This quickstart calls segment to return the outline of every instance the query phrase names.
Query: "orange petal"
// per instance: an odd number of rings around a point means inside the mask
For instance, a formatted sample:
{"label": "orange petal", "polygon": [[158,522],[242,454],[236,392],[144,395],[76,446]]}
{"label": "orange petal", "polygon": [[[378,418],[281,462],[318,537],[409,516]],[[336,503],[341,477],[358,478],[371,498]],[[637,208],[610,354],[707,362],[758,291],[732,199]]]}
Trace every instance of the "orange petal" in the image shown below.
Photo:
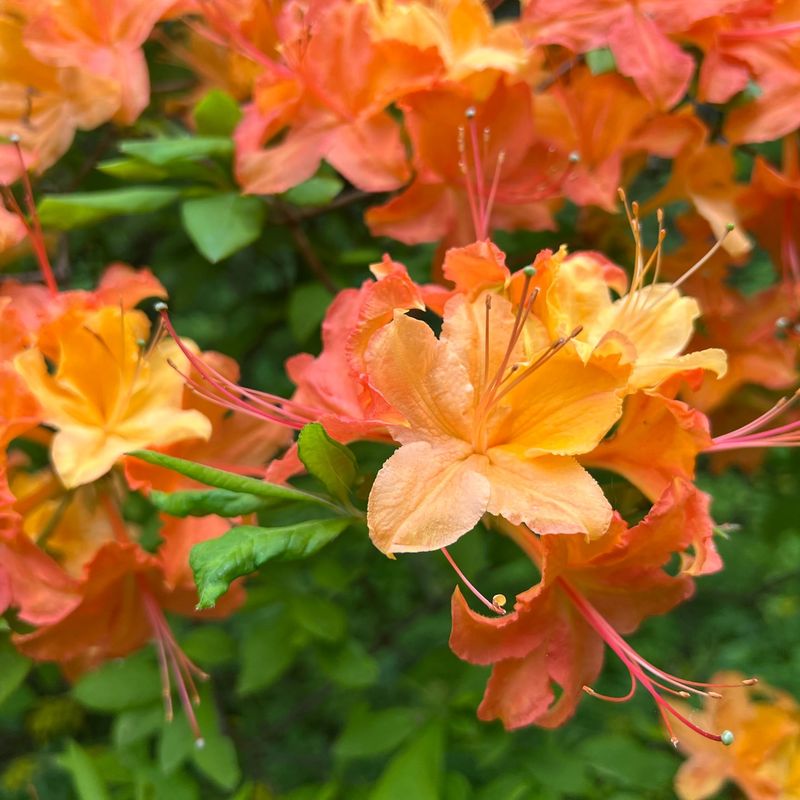
{"label": "orange petal", "polygon": [[436,550],[451,544],[475,526],[485,511],[490,495],[489,483],[483,473],[486,463],[486,457],[474,455],[468,443],[452,440],[433,445],[426,442],[416,442],[402,446],[386,461],[376,477],[368,502],[368,524],[372,541],[382,552],[414,552]]}
{"label": "orange petal", "polygon": [[487,509],[489,513],[501,516],[513,524],[525,524],[539,534],[564,534],[581,533],[595,539],[605,533],[611,521],[612,509],[596,481],[573,458],[545,455],[531,459],[523,459],[501,448],[494,448],[488,451],[490,462],[486,475],[491,485],[491,494]]}

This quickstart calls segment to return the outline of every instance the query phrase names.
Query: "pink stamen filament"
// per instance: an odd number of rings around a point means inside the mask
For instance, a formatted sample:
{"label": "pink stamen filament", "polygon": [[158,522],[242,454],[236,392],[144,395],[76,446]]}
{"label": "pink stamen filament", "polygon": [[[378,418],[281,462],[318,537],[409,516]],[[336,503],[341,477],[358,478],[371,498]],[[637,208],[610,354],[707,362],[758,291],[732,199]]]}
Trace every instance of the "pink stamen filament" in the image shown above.
{"label": "pink stamen filament", "polygon": [[791,447],[800,446],[800,420],[796,420],[777,427],[767,429],[763,429],[797,400],[799,393],[795,393],[791,398],[782,398],[769,410],[751,422],[733,431],[713,438],[713,443],[711,447],[707,448],[706,452],[718,452],[742,448],[771,447],[786,446]]}
{"label": "pink stamen filament", "polygon": [[194,709],[201,702],[194,679],[206,680],[208,675],[197,667],[183,652],[174,637],[161,609],[141,579],[139,584],[145,612],[151,625],[159,663],[166,716],[167,722],[173,719],[173,707],[171,693],[171,679],[175,681],[183,709],[198,746],[203,746],[203,739]]}
{"label": "pink stamen filament", "polygon": [[773,38],[778,38],[795,34],[800,33],[800,22],[794,22],[769,27],[749,29],[741,29],[721,32],[719,37],[732,41],[748,41]]}
{"label": "pink stamen filament", "polygon": [[491,610],[500,615],[506,614],[505,610],[488,599],[473,585],[458,566],[446,547],[441,548],[441,550],[453,569],[464,584],[478,600]]}
{"label": "pink stamen filament", "polygon": [[[671,725],[669,715],[680,721],[697,734],[714,741],[722,742],[724,736],[707,731],[691,721],[675,708],[660,695],[656,687],[658,684],[645,674],[645,670],[655,674],[678,686],[685,692],[691,691],[713,697],[717,693],[700,692],[692,689],[693,682],[682,682],[655,668],[639,656],[583,595],[562,578],[558,578],[558,583],[578,611],[627,668],[634,684],[641,684],[656,703],[674,745],[678,742]],[[600,696],[592,690],[587,693]]]}
{"label": "pink stamen filament", "polygon": [[10,188],[6,186],[0,187],[3,196],[11,211],[19,218],[23,225],[34,252],[45,283],[50,293],[55,296],[59,293],[53,270],[48,257],[41,224],[36,208],[33,192],[18,137],[12,135],[11,140],[21,167],[21,177],[28,217],[23,212]]}
{"label": "pink stamen filament", "polygon": [[234,383],[209,366],[188,348],[178,335],[171,323],[166,308],[159,309],[163,324],[189,362],[205,382],[209,384],[217,394],[209,390],[192,377],[183,373],[175,367],[190,387],[203,397],[219,405],[248,414],[253,417],[296,429],[301,428],[317,416],[313,411],[299,404],[265,393],[243,388]]}

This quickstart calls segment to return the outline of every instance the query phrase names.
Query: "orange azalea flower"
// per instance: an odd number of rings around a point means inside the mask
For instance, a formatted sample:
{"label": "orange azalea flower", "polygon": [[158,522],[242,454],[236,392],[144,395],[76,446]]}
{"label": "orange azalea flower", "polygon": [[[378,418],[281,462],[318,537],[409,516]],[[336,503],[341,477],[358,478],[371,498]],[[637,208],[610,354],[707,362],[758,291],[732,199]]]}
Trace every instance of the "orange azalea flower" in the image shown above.
{"label": "orange azalea flower", "polygon": [[474,527],[484,513],[499,515],[515,523],[525,523],[541,533],[584,533],[593,538],[605,533],[612,512],[599,487],[573,457],[592,449],[618,418],[629,369],[615,356],[596,355],[582,363],[568,338],[552,342],[542,324],[529,314],[532,298],[525,291],[516,316],[509,301],[498,295],[483,294],[473,302],[459,295],[446,304],[441,338],[422,322],[402,313],[372,338],[366,360],[370,383],[406,421],[389,429],[401,446],[379,471],[369,499],[368,522],[373,543],[385,553],[430,550],[445,547]]}
{"label": "orange azalea flower", "polygon": [[180,367],[186,363],[177,346],[170,342],[157,342],[146,350],[150,324],[143,312],[107,307],[69,323],[56,321],[58,352],[51,357],[57,367],[54,375],[48,372],[45,354],[40,347],[28,349],[17,356],[14,364],[43,408],[43,421],[57,430],[52,446],[52,462],[63,484],[70,488],[89,482],[106,473],[126,451],[149,445],[163,445],[187,438],[207,438],[211,432],[209,420],[196,410],[182,410],[183,382],[169,363],[174,362]]}
{"label": "orange azalea flower", "polygon": [[[681,734],[680,749],[688,756],[675,778],[675,790],[680,800],[704,800],[715,796],[727,781],[735,782],[750,800],[796,800],[800,795],[800,709],[792,696],[761,683],[753,697],[733,692],[727,693],[720,699],[709,699],[703,712],[685,711],[702,726],[717,729],[723,727],[735,731],[736,737],[730,748],[721,749],[689,730]],[[737,684],[744,677],[736,673],[719,673],[713,680],[720,684]]]}
{"label": "orange azalea flower", "polygon": [[536,44],[559,44],[580,53],[607,46],[613,51],[618,71],[634,80],[640,90],[654,105],[667,110],[679,102],[688,89],[695,67],[694,59],[674,41],[701,20],[727,14],[733,19],[748,5],[737,0],[701,0],[691,3],[677,3],[660,0],[600,0],[530,0],[524,4],[523,17],[526,32]]}
{"label": "orange azalea flower", "polygon": [[[472,663],[495,665],[477,715],[484,720],[500,719],[508,730],[531,724],[556,728],[573,714],[582,693],[608,699],[588,687],[600,673],[605,645],[609,647],[629,670],[632,684],[628,700],[639,684],[654,698],[669,729],[668,715],[682,720],[682,713],[668,703],[657,690],[667,684],[679,691],[697,692],[696,684],[676,678],[646,662],[620,635],[634,631],[646,617],[666,612],[693,594],[692,575],[715,571],[721,566],[712,541],[712,525],[708,512],[708,498],[685,481],[674,481],[641,523],[631,528],[616,514],[607,535],[591,543],[580,537],[537,537],[525,528],[500,523],[500,530],[510,536],[536,564],[542,576],[538,584],[518,596],[512,613],[490,619],[471,610],[458,588],[453,595],[451,648],[460,657]],[[664,569],[676,552],[682,557],[682,571],[673,576]],[[694,730],[719,742],[721,737],[694,726]]]}
{"label": "orange azalea flower", "polygon": [[[27,48],[23,40],[26,13],[31,9],[27,3],[6,0],[0,7],[0,119],[0,137],[20,136],[25,165],[40,172],[52,165],[69,147],[77,129],[91,129],[108,120],[115,112],[118,105],[113,84],[106,78],[96,76],[76,66],[62,66],[42,61]],[[0,143],[0,183],[9,184],[18,178],[23,170],[16,147]]]}
{"label": "orange azalea flower", "polygon": [[[400,41],[376,39],[367,5],[336,0],[318,7],[306,18],[294,3],[285,9],[281,26],[283,63],[273,64],[266,58],[265,73],[255,87],[253,103],[244,108],[244,117],[236,133],[236,172],[241,186],[248,193],[270,194],[282,192],[314,175],[323,157],[353,184],[367,191],[387,191],[402,185],[409,176],[405,151],[399,127],[385,109],[401,96],[431,84],[443,70],[438,54]],[[278,145],[270,142],[281,133],[285,134]]]}
{"label": "orange azalea flower", "polygon": [[468,88],[460,84],[450,84],[408,96],[399,103],[414,150],[415,179],[402,193],[385,204],[368,210],[366,220],[374,235],[387,235],[409,244],[445,239],[448,245],[461,245],[479,239],[486,239],[492,229],[539,229],[553,227],[550,211],[543,201],[557,196],[569,163],[565,154],[558,152],[538,133],[530,87],[500,78],[487,97],[478,100]]}
{"label": "orange azalea flower", "polygon": [[149,76],[142,47],[155,24],[168,9],[175,4],[175,0],[106,0],[100,5],[90,0],[71,0],[67,3],[56,0],[33,0],[28,7],[28,20],[24,30],[24,43],[32,54],[44,62],[63,67],[79,68],[113,84],[117,99],[113,119],[124,124],[132,124],[149,102]]}

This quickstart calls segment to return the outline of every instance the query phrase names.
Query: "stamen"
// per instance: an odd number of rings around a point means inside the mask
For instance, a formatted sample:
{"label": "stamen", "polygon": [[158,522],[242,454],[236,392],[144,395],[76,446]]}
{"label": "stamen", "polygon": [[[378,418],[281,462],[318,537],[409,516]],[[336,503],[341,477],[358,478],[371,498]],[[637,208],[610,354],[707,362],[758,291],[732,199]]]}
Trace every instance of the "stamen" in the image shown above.
{"label": "stamen", "polygon": [[494,596],[492,601],[488,600],[467,578],[463,572],[458,566],[450,554],[447,548],[443,547],[441,551],[445,556],[451,566],[462,581],[475,597],[488,608],[499,615],[504,615],[507,613],[503,607],[506,601],[505,596],[501,594]]}
{"label": "stamen", "polygon": [[675,289],[679,286],[695,273],[716,254],[722,246],[727,237],[735,228],[734,223],[727,223],[725,231],[708,252],[686,272],[672,284]]}
{"label": "stamen", "polygon": [[21,168],[21,178],[26,206],[28,213],[27,217],[23,212],[9,186],[0,187],[4,199],[12,212],[17,215],[24,227],[33,249],[44,281],[50,293],[54,296],[58,294],[58,287],[48,256],[42,228],[36,207],[32,188],[20,143],[20,137],[16,134],[12,134],[8,137],[13,147]]}
{"label": "stamen", "polygon": [[759,417],[735,430],[713,438],[713,444],[704,452],[720,452],[728,450],[767,447],[795,447],[800,446],[800,420],[796,420],[777,427],[765,429],[771,422],[795,403],[800,395],[800,389],[790,397],[784,397],[778,400],[773,407]]}

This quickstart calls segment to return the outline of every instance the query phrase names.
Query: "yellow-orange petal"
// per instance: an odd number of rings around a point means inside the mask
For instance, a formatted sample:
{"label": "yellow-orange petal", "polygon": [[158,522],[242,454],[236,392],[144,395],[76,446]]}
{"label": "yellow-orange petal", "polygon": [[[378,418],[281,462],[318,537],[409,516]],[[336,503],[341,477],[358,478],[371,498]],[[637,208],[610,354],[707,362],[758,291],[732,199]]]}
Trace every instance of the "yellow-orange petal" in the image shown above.
{"label": "yellow-orange petal", "polygon": [[633,392],[638,389],[654,389],[674,375],[681,372],[697,369],[702,369],[713,373],[720,378],[726,374],[727,368],[727,357],[726,352],[718,348],[710,348],[671,358],[665,358],[650,362],[637,362],[630,380],[630,388]]}
{"label": "yellow-orange petal", "polygon": [[718,756],[707,753],[690,758],[682,764],[675,777],[675,790],[679,800],[704,800],[715,796],[728,778],[728,761],[723,753]]}
{"label": "yellow-orange petal", "polygon": [[500,427],[492,436],[492,445],[509,445],[521,452],[573,455],[589,451],[601,440],[621,414],[622,402],[620,394],[627,383],[630,367],[622,363],[616,354],[592,358],[586,365],[570,349],[566,348],[537,369],[502,401],[508,403],[510,411]]}
{"label": "yellow-orange petal", "polygon": [[486,510],[490,494],[489,482],[483,473],[487,463],[486,457],[473,454],[469,444],[453,439],[436,443],[416,442],[402,446],[384,464],[377,476],[369,498],[367,519],[371,538],[377,548],[386,553],[431,551],[449,545],[474,527]]}
{"label": "yellow-orange petal", "polygon": [[602,536],[608,529],[612,516],[612,509],[601,488],[583,467],[572,457],[543,455],[529,460],[501,448],[492,448],[488,453],[490,464],[485,472],[492,489],[487,509],[489,513],[501,516],[513,524],[525,524],[539,534],[585,534],[592,538]]}

